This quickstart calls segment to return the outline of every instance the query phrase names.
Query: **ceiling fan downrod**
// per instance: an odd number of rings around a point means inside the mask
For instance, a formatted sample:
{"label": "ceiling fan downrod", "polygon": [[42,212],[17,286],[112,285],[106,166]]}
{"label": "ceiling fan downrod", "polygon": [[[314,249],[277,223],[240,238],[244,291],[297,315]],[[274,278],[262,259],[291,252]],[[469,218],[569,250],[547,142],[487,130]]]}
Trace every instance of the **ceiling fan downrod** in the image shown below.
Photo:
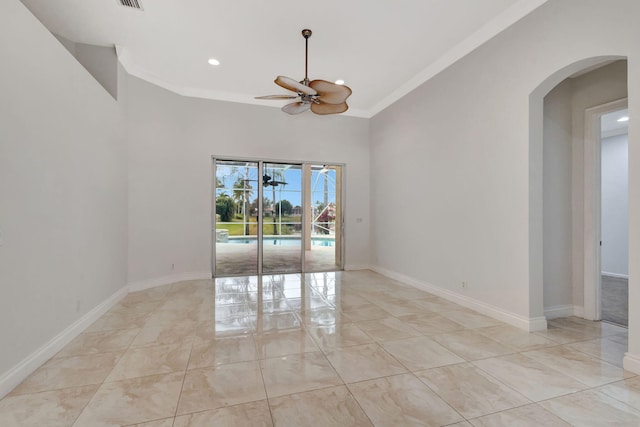
{"label": "ceiling fan downrod", "polygon": [[311,36],[313,32],[309,29],[303,29],[301,33],[302,35],[305,39],[305,77],[302,83],[306,86],[309,86],[308,71],[308,40]]}

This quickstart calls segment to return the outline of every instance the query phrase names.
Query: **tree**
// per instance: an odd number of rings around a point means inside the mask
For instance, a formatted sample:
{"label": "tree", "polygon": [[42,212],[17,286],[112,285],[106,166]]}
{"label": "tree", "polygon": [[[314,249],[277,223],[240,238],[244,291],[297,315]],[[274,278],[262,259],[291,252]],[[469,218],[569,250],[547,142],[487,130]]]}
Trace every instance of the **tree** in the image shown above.
{"label": "tree", "polygon": [[[256,198],[251,202],[250,207],[250,213],[252,214],[255,212],[257,216],[258,210],[258,198]],[[272,207],[271,206],[271,201],[268,197],[264,196],[263,197],[263,210],[267,210]]]}
{"label": "tree", "polygon": [[241,205],[241,209],[243,217],[244,227],[244,234],[249,236],[250,232],[249,222],[250,220],[250,213],[248,205],[250,200],[253,195],[253,188],[250,184],[249,174],[250,170],[249,164],[245,164],[243,177],[240,174],[239,169],[235,169],[238,176],[236,183],[234,185],[234,196]]}
{"label": "tree", "polygon": [[216,199],[216,214],[220,216],[221,222],[229,222],[231,219],[235,209],[235,204],[233,200],[225,193],[221,193]]}
{"label": "tree", "polygon": [[224,176],[220,175],[216,175],[215,178],[215,188],[224,188]]}
{"label": "tree", "polygon": [[[283,169],[279,169],[273,168],[267,175],[271,176],[272,181],[284,181],[285,177],[285,172]],[[274,206],[274,209],[272,214],[273,220],[273,234],[276,235],[280,234],[277,229],[276,213],[280,219],[282,212],[278,210],[279,203]],[[275,186],[278,185],[286,185],[284,184],[276,184],[276,185],[271,185],[272,189],[272,199],[275,203],[276,197],[276,191]]]}
{"label": "tree", "polygon": [[250,184],[247,179],[238,178],[233,186],[233,198],[237,205],[238,209],[237,213],[245,215],[246,213],[246,205],[253,194],[253,188]]}
{"label": "tree", "polygon": [[282,200],[276,204],[276,211],[281,213],[282,215],[289,216],[291,215],[293,211],[293,207],[291,203],[287,200]]}

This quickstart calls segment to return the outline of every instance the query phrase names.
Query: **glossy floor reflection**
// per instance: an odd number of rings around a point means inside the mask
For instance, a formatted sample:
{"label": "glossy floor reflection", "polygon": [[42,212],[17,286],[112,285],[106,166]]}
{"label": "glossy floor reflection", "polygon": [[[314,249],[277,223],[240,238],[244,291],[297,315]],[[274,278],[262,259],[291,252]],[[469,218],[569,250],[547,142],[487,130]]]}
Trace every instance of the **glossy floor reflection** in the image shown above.
{"label": "glossy floor reflection", "polygon": [[184,282],[132,293],[0,401],[0,426],[109,426],[142,425],[147,427],[194,426],[379,426],[430,425],[489,426],[592,425],[640,425],[640,378],[622,369],[622,358],[627,346],[627,329],[572,317],[550,321],[548,331],[530,334],[442,299],[368,271],[348,272],[241,277]]}

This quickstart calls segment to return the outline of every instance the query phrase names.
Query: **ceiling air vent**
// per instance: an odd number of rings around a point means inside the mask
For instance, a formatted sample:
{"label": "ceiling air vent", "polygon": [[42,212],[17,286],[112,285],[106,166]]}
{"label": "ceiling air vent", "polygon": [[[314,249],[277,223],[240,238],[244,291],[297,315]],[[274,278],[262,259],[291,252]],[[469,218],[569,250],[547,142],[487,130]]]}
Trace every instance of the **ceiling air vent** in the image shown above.
{"label": "ceiling air vent", "polygon": [[140,10],[143,10],[141,2],[138,0],[118,0],[119,3],[123,6],[132,8]]}

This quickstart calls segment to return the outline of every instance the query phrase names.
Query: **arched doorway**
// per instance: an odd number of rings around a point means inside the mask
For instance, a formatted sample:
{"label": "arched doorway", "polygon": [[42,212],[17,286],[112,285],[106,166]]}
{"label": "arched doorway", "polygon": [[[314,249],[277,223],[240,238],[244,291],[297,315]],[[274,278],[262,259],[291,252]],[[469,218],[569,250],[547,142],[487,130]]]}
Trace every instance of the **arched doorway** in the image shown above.
{"label": "arched doorway", "polygon": [[[584,59],[573,63],[554,73],[546,79],[530,94],[529,161],[529,208],[530,220],[529,231],[530,241],[529,254],[530,264],[529,280],[530,312],[532,318],[545,319],[545,270],[545,250],[544,237],[545,233],[544,184],[545,180],[544,149],[545,144],[544,125],[544,98],[566,79],[626,58],[617,56],[602,56]],[[584,274],[589,268],[593,269],[593,260],[588,259],[598,238],[583,220],[576,215],[577,210],[589,208],[591,201],[590,194],[585,194],[588,179],[592,178],[588,170],[585,175],[581,169],[572,174],[571,179],[580,180],[579,185],[572,185],[572,192],[582,192],[570,202],[573,218],[572,227],[574,252],[570,256],[573,270],[572,279],[573,306],[553,307],[569,315],[576,314],[585,318],[584,304],[583,300],[591,301],[593,296],[584,292],[585,281],[588,279]],[[578,166],[574,155],[573,166],[577,169],[584,167],[588,158],[583,151],[578,153],[578,160],[582,162]],[[578,140],[572,143],[582,144],[579,149],[584,150],[584,135],[578,135]],[[540,321],[537,327],[546,327],[546,322]],[[620,96],[612,95],[614,100]],[[583,109],[581,119],[585,118]],[[580,250],[575,250],[577,244]],[[594,204],[591,208],[596,209]],[[571,168],[572,164],[566,166]]]}

